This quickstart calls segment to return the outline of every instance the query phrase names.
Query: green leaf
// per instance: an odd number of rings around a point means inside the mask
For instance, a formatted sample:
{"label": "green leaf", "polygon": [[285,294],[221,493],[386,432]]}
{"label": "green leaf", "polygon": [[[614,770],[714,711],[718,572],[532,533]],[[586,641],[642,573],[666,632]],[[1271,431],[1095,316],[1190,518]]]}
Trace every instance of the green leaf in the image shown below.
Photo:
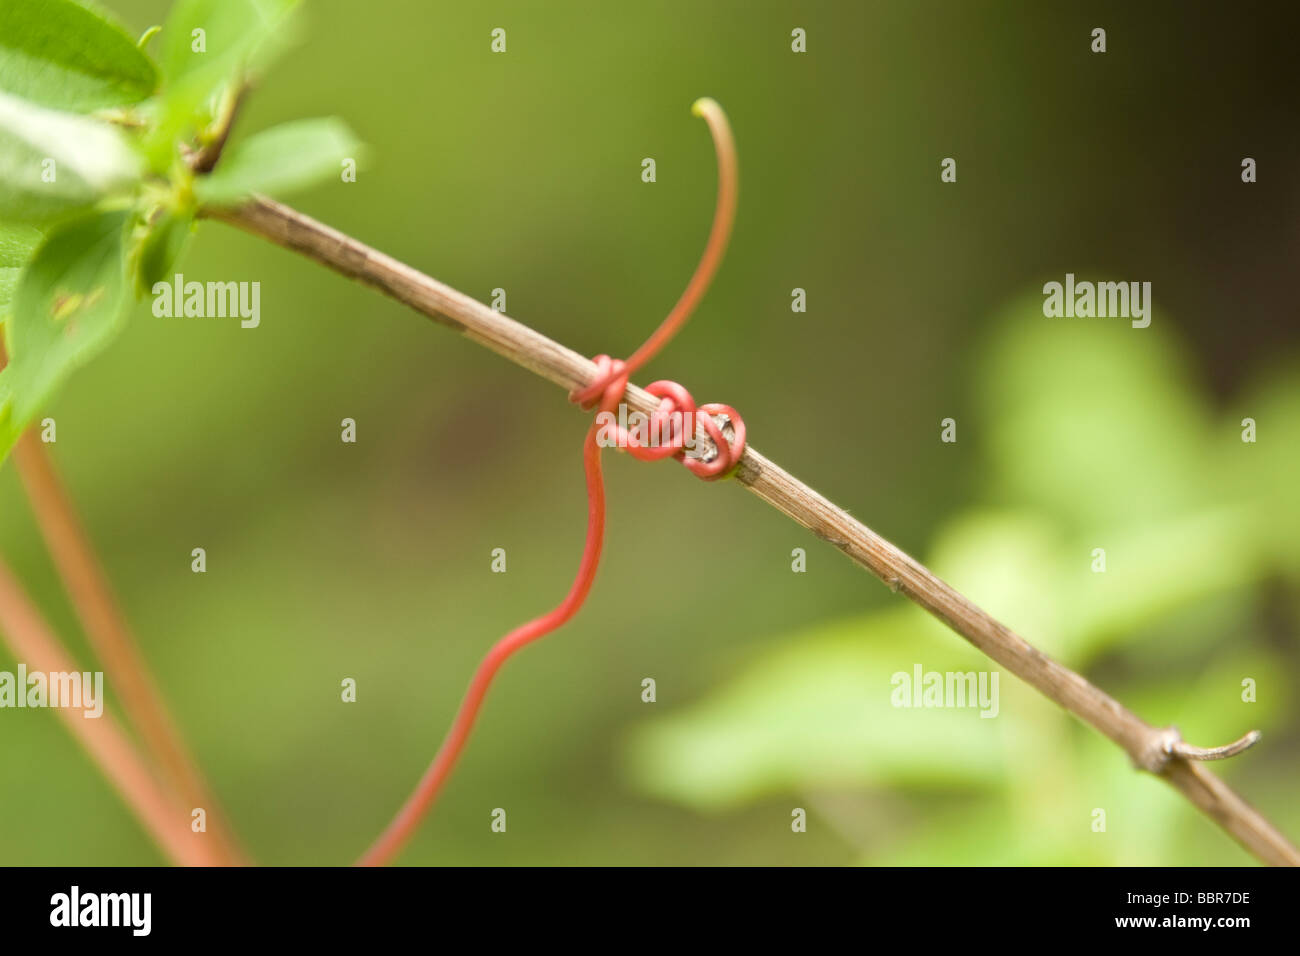
{"label": "green leaf", "polygon": [[1125,322],[1044,318],[1040,294],[1008,307],[981,365],[978,426],[986,441],[994,490],[1002,501],[1035,506],[1078,531],[1092,531],[1126,522],[1136,523],[1178,515],[1214,502],[1201,477],[1213,463],[1205,455],[1212,419],[1189,379],[1185,355],[1172,336],[1172,320],[1138,331]]}
{"label": "green leaf", "polygon": [[154,65],[121,28],[100,13],[70,0],[5,0],[0,6],[0,89],[43,106],[77,112],[85,112],[137,103],[151,95],[159,84]]}
{"label": "green leaf", "polygon": [[117,129],[105,123],[72,113],[52,111],[0,92],[0,219],[28,222],[40,222],[90,206],[114,194],[128,190],[139,181],[142,162]]}
{"label": "green leaf", "polygon": [[173,6],[161,34],[161,63],[164,81],[159,114],[146,142],[146,151],[157,168],[164,168],[174,157],[175,143],[185,135],[202,129],[213,117],[212,103],[223,89],[250,69],[268,61],[272,55],[288,43],[291,35],[290,16],[298,0],[179,0]]}
{"label": "green leaf", "polygon": [[339,174],[343,158],[357,158],[362,146],[345,124],[333,117],[290,122],[255,135],[222,159],[214,173],[195,180],[195,193],[201,202],[217,205],[237,202],[256,192],[278,194],[305,187]]}
{"label": "green leaf", "polygon": [[135,250],[133,258],[133,270],[137,292],[142,295],[169,273],[173,264],[180,255],[192,234],[194,221],[192,213],[163,208],[156,213]]}
{"label": "green leaf", "polygon": [[277,35],[286,28],[287,20],[298,0],[179,0],[172,7],[162,31],[161,63],[169,92],[193,88],[201,99],[211,93],[235,71],[255,59],[259,60],[276,48]]}
{"label": "green leaf", "polygon": [[[949,521],[937,537],[924,563],[969,598],[1049,654],[1077,666],[1208,599],[1243,591],[1260,578],[1262,567],[1252,554],[1250,542],[1257,532],[1249,508],[1227,507],[1188,512],[1152,521],[1118,521],[1084,537],[1068,537],[1061,526],[1042,512],[969,511]],[[1093,547],[1104,541],[1108,562],[1106,573],[1093,573]],[[1217,555],[1214,562],[1204,560],[1206,554]]]}
{"label": "green leaf", "polygon": [[[917,709],[894,706],[895,674],[912,675],[917,662],[927,671],[988,671],[993,666],[909,607],[817,625],[782,640],[779,646],[754,654],[741,673],[701,701],[639,724],[624,752],[631,781],[648,794],[704,810],[725,809],[779,793],[853,789],[885,785],[914,787],[923,790],[995,788],[1005,775],[1004,754],[1023,729],[1012,712],[1001,713],[996,720],[981,719],[975,709]],[[1006,674],[1000,690],[1004,700],[1014,692]]]}
{"label": "green leaf", "polygon": [[41,232],[29,226],[0,223],[0,322],[3,321],[8,312],[19,277],[42,239]]}
{"label": "green leaf", "polygon": [[5,369],[7,397],[0,397],[7,407],[0,407],[0,457],[6,454],[13,439],[31,421],[70,372],[100,351],[121,330],[127,300],[123,235],[128,213],[123,211],[98,212],[61,224],[42,244],[20,280],[15,296],[8,334],[10,365]]}
{"label": "green leaf", "polygon": [[[865,855],[861,863],[873,866],[966,866],[973,867],[1014,866],[1115,865],[1107,853],[1113,851],[1116,841],[1099,845],[1090,829],[1074,826],[1075,817],[1060,811],[1036,819],[1034,828],[1024,826],[1024,811],[1013,800],[992,800],[966,797],[956,806],[925,810],[908,819],[868,826],[875,840],[882,844]],[[1089,808],[1082,808],[1077,812],[1086,818]]]}

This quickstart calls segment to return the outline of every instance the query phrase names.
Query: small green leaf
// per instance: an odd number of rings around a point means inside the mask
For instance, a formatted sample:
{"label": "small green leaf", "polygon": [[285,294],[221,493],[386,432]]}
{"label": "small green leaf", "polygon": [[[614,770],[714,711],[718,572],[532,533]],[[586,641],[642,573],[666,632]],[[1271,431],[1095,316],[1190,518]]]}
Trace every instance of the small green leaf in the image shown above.
{"label": "small green leaf", "polygon": [[238,81],[243,73],[264,63],[289,42],[293,30],[289,17],[299,0],[177,0],[162,30],[160,59],[163,75],[163,93],[153,129],[146,140],[146,150],[155,168],[164,169],[174,157],[176,141],[203,128],[213,117],[212,104],[226,86]]}
{"label": "small green leaf", "polygon": [[1019,719],[1010,712],[999,715],[1000,733],[989,733],[992,722],[981,719],[975,708],[915,709],[896,705],[899,672],[910,680],[919,660],[927,671],[974,671],[984,669],[978,654],[950,638],[913,608],[902,608],[812,626],[751,657],[741,672],[702,700],[638,724],[624,751],[631,781],[649,794],[706,811],[734,807],[779,793],[800,793],[890,785],[930,790],[997,787],[1006,772],[1002,763],[1008,742],[1021,732]]}
{"label": "small green leaf", "polygon": [[25,222],[39,222],[93,205],[100,200],[134,186],[141,175],[141,161],[116,128],[84,116],[50,110],[0,92],[0,218]]}
{"label": "small green leaf", "polygon": [[230,204],[246,198],[253,193],[281,194],[308,186],[340,173],[342,159],[358,157],[362,147],[345,124],[334,117],[290,122],[255,135],[225,157],[211,175],[195,179],[195,193],[201,202],[215,205]]}
{"label": "small green leaf", "polygon": [[133,269],[137,293],[142,295],[152,288],[154,283],[165,278],[188,242],[193,230],[193,214],[165,208],[156,213],[135,250],[133,257]]}
{"label": "small green leaf", "polygon": [[127,299],[123,235],[128,212],[97,212],[59,225],[39,248],[18,284],[8,331],[10,363],[4,372],[8,379],[7,408],[0,409],[0,457],[9,451],[5,440],[15,438],[47,402],[66,376],[101,350],[122,327]]}
{"label": "small green leaf", "polygon": [[173,91],[191,83],[204,87],[197,93],[201,98],[211,93],[237,69],[252,58],[265,55],[264,47],[284,28],[287,19],[298,0],[176,0],[162,30],[161,62],[168,87]]}
{"label": "small green leaf", "polygon": [[0,6],[0,89],[46,107],[78,112],[135,104],[151,95],[158,85],[158,74],[153,64],[122,29],[99,12],[69,0],[5,0]]}
{"label": "small green leaf", "polygon": [[0,223],[0,323],[6,317],[21,272],[31,258],[42,237],[39,231],[29,226]]}
{"label": "small green leaf", "polygon": [[[981,364],[982,387],[976,404],[990,457],[989,475],[1002,499],[1037,507],[1068,522],[1071,529],[1081,531],[1176,516],[1212,503],[1207,483],[1197,480],[1212,464],[1204,454],[1211,418],[1191,382],[1184,357],[1171,347],[1165,332],[1134,331],[1127,322],[1067,322],[1044,319],[1041,295],[1036,293],[1007,307]],[[1026,440],[1032,440],[1033,454],[1026,453]]]}

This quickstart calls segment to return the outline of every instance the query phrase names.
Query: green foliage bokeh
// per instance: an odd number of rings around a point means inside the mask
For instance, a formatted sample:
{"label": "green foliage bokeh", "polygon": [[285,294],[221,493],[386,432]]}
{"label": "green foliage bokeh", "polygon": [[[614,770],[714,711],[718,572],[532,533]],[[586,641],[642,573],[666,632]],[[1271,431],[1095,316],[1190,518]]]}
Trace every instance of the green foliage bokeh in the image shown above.
{"label": "green foliage bokeh", "polygon": [[[714,195],[713,155],[690,102],[708,94],[729,110],[743,177],[735,238],[715,286],[683,335],[648,371],[744,411],[754,444],[1141,714],[1208,746],[1260,726],[1265,742],[1223,772],[1284,829],[1300,834],[1296,506],[1300,381],[1288,245],[1297,203],[1280,170],[1297,143],[1283,113],[1285,37],[1234,13],[1175,16],[1176,5],[1006,11],[1003,4],[378,2],[311,2],[302,36],[250,99],[233,140],[302,116],[341,116],[373,157],[355,184],[322,185],[297,206],[484,301],[504,287],[511,314],[584,353],[626,354],[673,304],[702,247]],[[261,281],[263,323],[155,318],[138,303],[120,340],[75,376],[48,411],[59,422],[55,453],[164,691],[232,820],[259,862],[330,864],[353,860],[396,809],[434,752],[479,655],[506,629],[556,603],[571,579],[582,542],[581,417],[554,388],[360,286],[219,224],[204,225],[177,267],[187,278]],[[680,469],[607,455],[611,512],[605,561],[589,604],[573,623],[509,664],[461,765],[403,863],[1247,863],[1247,856],[1164,785],[1131,772],[1119,751],[1004,674],[1000,717],[890,709],[888,675],[920,661],[929,669],[980,669],[980,656],[809,535],[735,488],[701,485]],[[159,863],[138,826],[48,711],[0,712],[0,863]],[[1066,272],[1154,282],[1151,328],[1036,315],[1037,289]],[[88,657],[10,467],[0,468],[0,544],[61,632]],[[165,0],[113,0],[112,9],[137,32],[165,18]],[[1097,16],[1107,21],[1112,52],[1091,60],[1086,40]],[[1261,182],[1245,187],[1236,173],[1244,154],[1260,159]],[[1241,677],[1259,678],[1259,703],[1240,703]],[[810,810],[809,833],[789,832],[793,806]],[[957,157],[958,183],[940,184],[939,160]],[[809,53],[790,53],[791,27],[808,30]],[[490,54],[489,31],[507,28],[509,52]],[[341,418],[357,419],[358,444],[339,443]],[[508,834],[489,832],[492,808],[508,809]],[[341,678],[357,679],[358,703],[339,703]],[[1241,443],[1239,420],[1259,421],[1259,443]],[[507,548],[509,573],[488,572],[494,547]],[[1108,833],[1090,832],[1092,807],[1108,809]],[[808,289],[808,313],[790,313],[792,288]],[[808,573],[790,573],[792,548],[808,549]],[[958,420],[958,443],[939,442],[942,418]],[[1108,548],[1107,575],[1088,570],[1096,546]],[[190,573],[193,547],[207,548],[208,573]],[[658,702],[641,703],[642,678],[657,679]],[[640,182],[645,156],[656,158],[657,183]]]}

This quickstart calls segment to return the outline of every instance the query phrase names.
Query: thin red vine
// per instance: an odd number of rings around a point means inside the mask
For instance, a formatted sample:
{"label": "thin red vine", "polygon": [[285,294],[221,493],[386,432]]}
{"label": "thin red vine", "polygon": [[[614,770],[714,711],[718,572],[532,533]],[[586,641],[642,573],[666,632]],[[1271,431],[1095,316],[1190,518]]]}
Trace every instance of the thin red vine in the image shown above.
{"label": "thin red vine", "polygon": [[[491,683],[503,664],[519,649],[561,627],[581,608],[592,586],[601,555],[605,520],[605,496],[600,457],[600,424],[595,420],[588,429],[582,450],[588,497],[588,521],[585,547],[575,580],[564,600],[553,610],[520,626],[500,639],[480,662],[449,731],[430,766],[398,813],[357,863],[363,866],[379,866],[390,862],[410,840],[448,778],[466,744]],[[711,229],[701,260],[676,305],[649,338],[625,361],[601,355],[594,358],[601,372],[586,388],[571,393],[570,399],[585,408],[611,413],[617,410],[631,376],[651,360],[680,330],[703,297],[724,256],[734,221],[737,191],[737,162],[734,142],[725,114],[715,101],[703,97],[692,106],[693,115],[704,117],[711,133],[718,162],[718,195]],[[642,461],[674,456],[696,475],[709,481],[726,476],[738,465],[745,448],[745,423],[730,405],[708,404],[699,407],[705,414],[696,418],[696,404],[686,389],[674,381],[656,381],[645,389],[662,400],[653,417],[661,425],[680,415],[678,428],[658,431],[669,438],[655,446],[644,444],[620,426],[616,428],[617,444]],[[686,445],[694,436],[696,422],[704,429],[714,445],[708,455],[687,455]],[[724,417],[732,432],[729,438],[715,416]]]}

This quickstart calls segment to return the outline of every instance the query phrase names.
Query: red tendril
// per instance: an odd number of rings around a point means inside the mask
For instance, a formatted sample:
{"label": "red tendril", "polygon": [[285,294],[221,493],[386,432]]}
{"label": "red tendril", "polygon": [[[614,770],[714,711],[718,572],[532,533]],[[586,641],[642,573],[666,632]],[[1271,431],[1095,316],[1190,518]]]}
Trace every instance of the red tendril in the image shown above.
{"label": "red tendril", "polygon": [[[371,866],[388,864],[410,840],[450,774],[467,741],[492,680],[508,658],[524,646],[559,628],[581,608],[592,586],[601,556],[605,518],[605,495],[601,467],[599,414],[588,430],[582,451],[588,496],[587,537],[578,572],[568,594],[556,608],[508,633],[490,649],[475,673],[446,738],[416,788],[381,835],[359,860],[357,865]],[[625,362],[603,354],[593,358],[599,370],[592,382],[569,397],[584,409],[613,414],[622,402],[630,377],[652,359],[679,331],[703,297],[723,257],[734,221],[737,187],[736,150],[725,115],[717,103],[707,98],[695,102],[691,111],[707,121],[718,158],[718,194],[712,227],[701,260],[676,305],[649,338]],[[650,417],[651,433],[670,436],[657,444],[642,443],[637,435],[615,425],[616,444],[641,461],[674,457],[699,477],[709,481],[728,476],[740,463],[745,447],[745,427],[741,416],[730,406],[710,403],[697,407],[690,393],[677,382],[662,380],[651,383],[645,391],[661,400]],[[688,450],[698,424],[712,444],[711,453],[700,454],[698,445]]]}

